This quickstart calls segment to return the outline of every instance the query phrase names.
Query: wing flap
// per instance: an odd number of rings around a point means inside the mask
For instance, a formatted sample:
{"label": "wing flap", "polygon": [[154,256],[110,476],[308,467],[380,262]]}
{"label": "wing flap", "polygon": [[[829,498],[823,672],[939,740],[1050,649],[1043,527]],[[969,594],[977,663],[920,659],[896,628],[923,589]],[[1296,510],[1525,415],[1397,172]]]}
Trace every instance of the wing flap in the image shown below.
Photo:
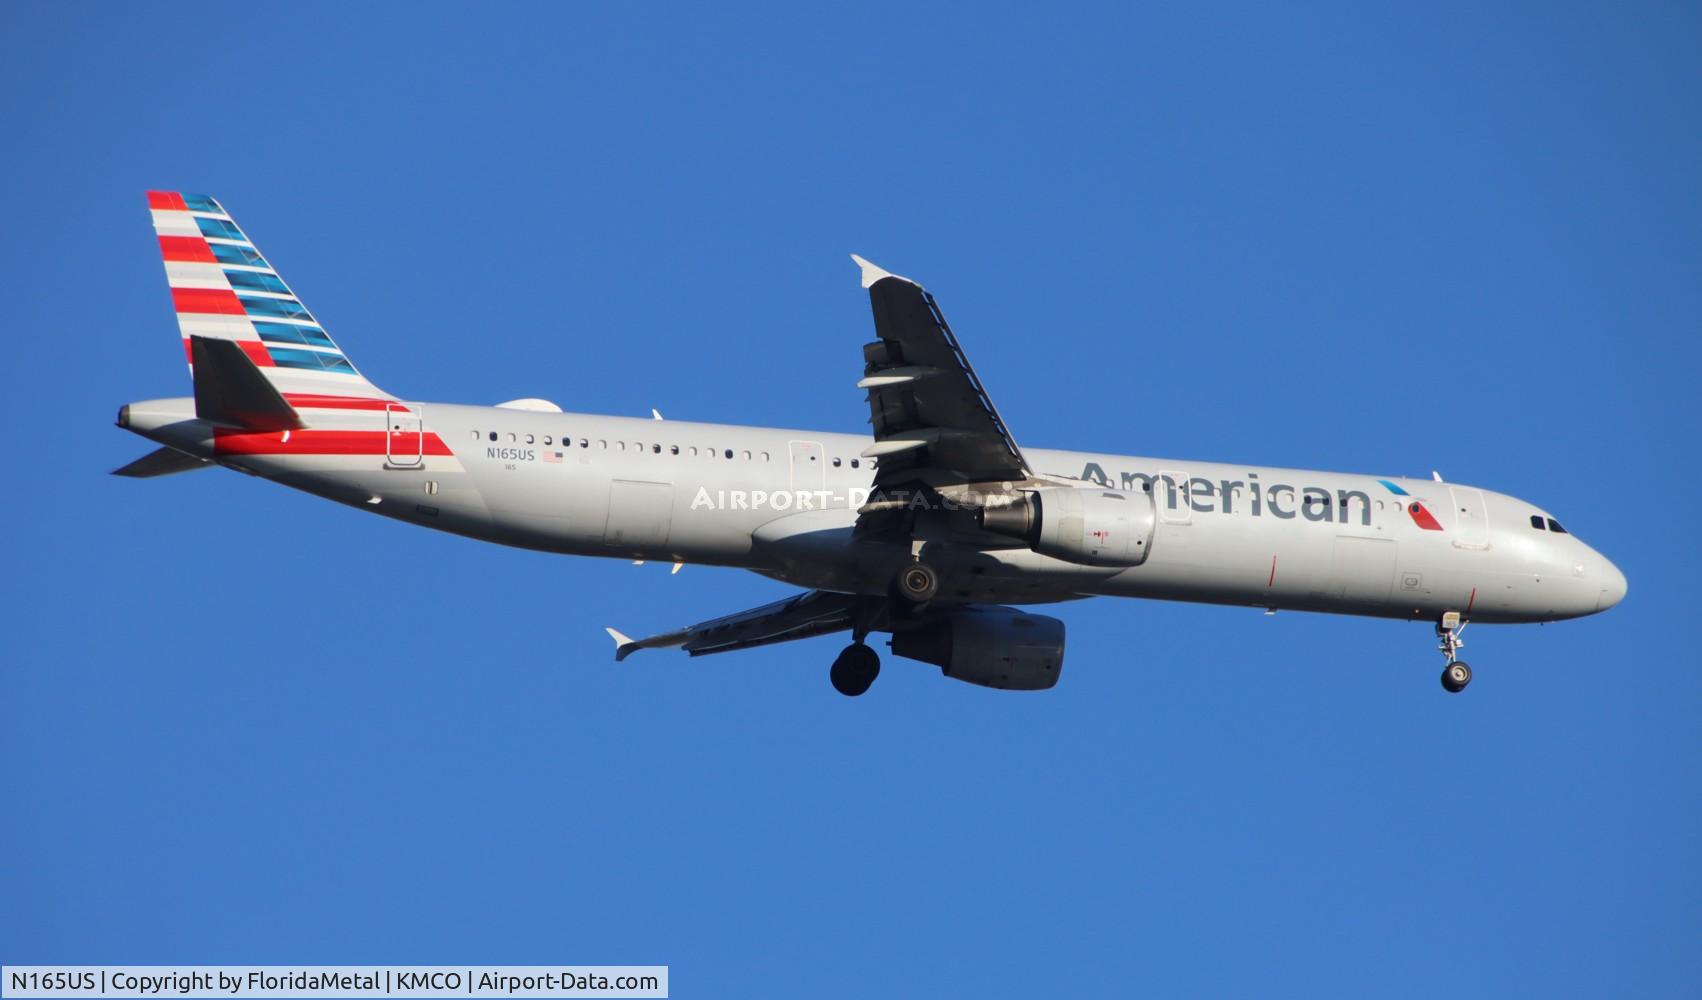
{"label": "wing flap", "polygon": [[724,652],[812,637],[851,628],[856,598],[852,595],[820,591],[809,591],[771,604],[637,640],[632,639],[613,629],[605,629],[616,642],[616,661],[623,660],[633,652],[643,649],[680,647],[693,656]]}

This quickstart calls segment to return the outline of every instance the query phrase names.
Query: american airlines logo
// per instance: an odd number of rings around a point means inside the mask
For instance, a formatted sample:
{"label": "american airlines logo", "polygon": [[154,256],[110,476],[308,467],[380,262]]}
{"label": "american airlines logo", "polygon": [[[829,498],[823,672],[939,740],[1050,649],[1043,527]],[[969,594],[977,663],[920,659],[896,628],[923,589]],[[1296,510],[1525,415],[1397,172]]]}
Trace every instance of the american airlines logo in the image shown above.
{"label": "american airlines logo", "polygon": [[[1302,518],[1314,522],[1350,523],[1356,517],[1360,525],[1371,525],[1371,497],[1364,491],[1338,489],[1334,491],[1321,487],[1261,482],[1257,473],[1248,473],[1246,480],[1211,480],[1182,473],[1149,473],[1122,471],[1115,482],[1098,463],[1088,462],[1078,478],[1103,487],[1153,494],[1154,502],[1170,510],[1231,514],[1243,512],[1255,517],[1271,516],[1280,519]],[[1377,481],[1403,501],[1399,500],[1417,525],[1426,530],[1443,530],[1442,526],[1422,503],[1388,480]]]}

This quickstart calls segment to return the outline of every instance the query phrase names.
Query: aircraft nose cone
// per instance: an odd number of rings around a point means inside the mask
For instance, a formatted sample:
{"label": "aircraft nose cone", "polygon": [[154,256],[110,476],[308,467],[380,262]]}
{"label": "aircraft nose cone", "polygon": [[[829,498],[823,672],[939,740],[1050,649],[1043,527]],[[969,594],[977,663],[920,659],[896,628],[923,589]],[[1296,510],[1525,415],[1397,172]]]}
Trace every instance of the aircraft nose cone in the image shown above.
{"label": "aircraft nose cone", "polygon": [[1628,589],[1628,583],[1623,573],[1609,561],[1602,559],[1603,567],[1601,574],[1601,587],[1596,610],[1601,611],[1613,607],[1625,597]]}

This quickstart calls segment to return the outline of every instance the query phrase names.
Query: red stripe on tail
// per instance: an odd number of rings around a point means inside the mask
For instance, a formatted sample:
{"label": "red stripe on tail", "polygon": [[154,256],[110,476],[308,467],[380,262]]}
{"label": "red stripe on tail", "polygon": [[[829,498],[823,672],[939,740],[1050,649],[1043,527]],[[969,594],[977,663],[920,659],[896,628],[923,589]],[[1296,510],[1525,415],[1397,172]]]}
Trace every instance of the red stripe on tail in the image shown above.
{"label": "red stripe on tail", "polygon": [[149,191],[147,195],[150,209],[187,211],[187,207],[181,195],[175,192]]}
{"label": "red stripe on tail", "polygon": [[238,340],[234,341],[257,367],[275,367],[275,364],[264,344],[259,341]]}
{"label": "red stripe on tail", "polygon": [[[257,367],[266,368],[277,367],[263,343],[259,341],[239,341],[234,341]],[[187,360],[190,365],[194,365],[192,340],[185,336],[183,343]]]}
{"label": "red stripe on tail", "polygon": [[241,302],[233,291],[217,289],[172,288],[172,294],[176,312],[183,313],[246,315]]}
{"label": "red stripe on tail", "polygon": [[205,240],[198,237],[160,236],[159,241],[164,261],[216,263],[215,258]]}

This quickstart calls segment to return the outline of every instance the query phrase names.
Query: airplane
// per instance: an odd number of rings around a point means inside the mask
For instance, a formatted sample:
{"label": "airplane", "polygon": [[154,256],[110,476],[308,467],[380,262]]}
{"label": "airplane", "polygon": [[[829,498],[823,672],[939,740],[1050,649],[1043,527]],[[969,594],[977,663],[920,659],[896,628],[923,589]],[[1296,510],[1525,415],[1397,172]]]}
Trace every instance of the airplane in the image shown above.
{"label": "airplane", "polygon": [[1538,623],[1587,616],[1614,606],[1627,594],[1625,575],[1536,504],[1478,487],[1421,479],[1019,447],[934,298],[918,284],[853,255],[872,306],[875,337],[861,349],[871,435],[572,413],[536,397],[483,406],[402,400],[369,382],[215,198],[158,190],[147,195],[192,378],[192,396],[134,402],[120,408],[116,424],[161,446],[114,473],[141,479],[221,465],[385,517],[505,545],[565,554],[742,568],[801,588],[799,594],[756,608],[635,640],[611,628],[617,662],[640,650],[678,646],[694,657],[848,631],[851,641],[829,667],[830,684],[847,697],[865,694],[881,670],[869,636],[887,633],[892,654],[930,664],[952,679],[1001,690],[1046,690],[1058,683],[1065,651],[1065,623],[1022,607],[1108,595],[1433,622],[1444,665],[1442,687],[1457,694],[1473,679],[1459,652],[1467,623]]}

